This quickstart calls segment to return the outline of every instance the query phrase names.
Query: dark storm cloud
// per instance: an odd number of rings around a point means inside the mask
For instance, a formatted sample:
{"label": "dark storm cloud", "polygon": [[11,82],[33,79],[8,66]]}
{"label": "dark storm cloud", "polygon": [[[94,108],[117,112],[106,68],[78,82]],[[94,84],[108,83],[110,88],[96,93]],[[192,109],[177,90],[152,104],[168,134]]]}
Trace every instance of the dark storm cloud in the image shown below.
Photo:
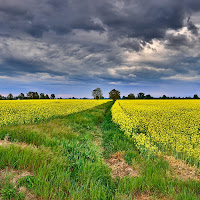
{"label": "dark storm cloud", "polygon": [[112,36],[119,37],[140,38],[146,41],[149,41],[154,38],[163,38],[165,35],[165,31],[170,28],[175,29],[180,29],[183,25],[183,21],[185,13],[184,9],[184,5],[179,1],[179,3],[172,3],[175,1],[162,1],[162,3],[158,1],[150,1],[142,0],[140,1],[124,1],[124,4],[119,8],[111,3],[108,5],[104,4],[101,9],[101,13],[100,13],[102,21],[106,24]]}
{"label": "dark storm cloud", "polygon": [[142,50],[142,47],[139,41],[138,43],[136,40],[131,40],[133,41],[127,41],[122,43],[120,46],[126,49],[131,52],[131,51],[135,51],[138,52]]}
{"label": "dark storm cloud", "polygon": [[[41,1],[35,0],[37,1],[29,0],[30,1],[0,0],[0,11],[3,19],[9,19],[9,17],[21,16],[18,20],[19,26],[15,28],[25,32],[26,32],[36,37],[42,37],[42,33],[52,30],[59,34],[66,34],[75,29],[79,29],[87,31],[91,31],[92,30],[100,32],[107,30],[111,37],[120,37],[140,38],[146,41],[150,41],[155,38],[164,38],[166,30],[171,29],[176,30],[183,27],[184,18],[192,12],[200,10],[200,5],[198,0],[188,1],[177,0],[177,1],[170,0],[164,1],[153,0],[149,1],[145,0],[122,0],[114,1],[100,0],[96,1],[90,0],[85,1],[77,0],[54,1],[52,0]],[[189,23],[188,28],[194,31],[195,26],[190,20]],[[5,21],[8,27],[13,27],[13,23],[9,21]],[[23,26],[20,25],[24,22]]]}
{"label": "dark storm cloud", "polygon": [[24,17],[29,16],[27,10],[23,9],[23,8],[10,5],[5,3],[6,4],[2,3],[4,4],[1,4],[0,8],[0,12],[2,12],[6,15],[17,16],[22,16]]}
{"label": "dark storm cloud", "polygon": [[21,72],[26,73],[34,74],[39,73],[49,73],[55,76],[56,75],[68,75],[68,73],[66,72],[57,72],[51,69],[47,68],[47,66],[48,64],[41,61],[28,60],[12,58],[8,58],[3,60],[5,61],[1,64],[0,65],[0,75],[12,76],[16,76],[18,74],[20,75]]}
{"label": "dark storm cloud", "polygon": [[[14,76],[23,73],[36,75],[46,74],[42,77],[62,76],[67,79],[72,81],[92,83],[96,81],[109,82],[124,82],[128,83],[139,80],[152,81],[159,81],[163,77],[169,77],[179,73],[187,73],[189,69],[199,73],[198,65],[199,63],[198,56],[199,33],[198,24],[193,23],[192,16],[200,10],[200,0],[167,0],[163,1],[159,0],[76,0],[8,0],[0,0],[0,76]],[[160,55],[159,49],[153,45],[155,41],[161,42],[166,53],[166,56]],[[155,49],[155,53],[150,57],[146,51]],[[181,33],[182,28],[186,28],[188,33]],[[186,51],[190,51],[187,56]],[[194,36],[188,36],[189,33]]]}
{"label": "dark storm cloud", "polygon": [[39,71],[37,70],[41,71],[42,70],[41,65],[41,63],[36,63],[38,62],[33,63],[33,61],[29,60],[23,60],[11,58],[6,58],[8,59],[4,59],[4,61],[1,65],[1,73],[2,71],[2,70],[7,71],[9,73],[15,73],[17,71],[22,71],[29,72],[33,73]]}
{"label": "dark storm cloud", "polygon": [[42,37],[42,36],[44,32],[49,30],[48,27],[44,26],[46,25],[39,24],[35,24],[37,25],[32,25],[28,27],[27,28],[27,33],[28,33],[32,36],[38,38]]}
{"label": "dark storm cloud", "polygon": [[194,25],[190,18],[190,16],[187,21],[187,26],[189,31],[190,30],[194,35],[198,35],[198,31],[199,31],[198,27]]}
{"label": "dark storm cloud", "polygon": [[187,35],[183,34],[178,34],[176,35],[172,34],[168,34],[166,37],[166,42],[167,40],[166,47],[168,48],[175,49],[179,49],[183,47],[192,47],[194,45],[193,41],[190,41]]}

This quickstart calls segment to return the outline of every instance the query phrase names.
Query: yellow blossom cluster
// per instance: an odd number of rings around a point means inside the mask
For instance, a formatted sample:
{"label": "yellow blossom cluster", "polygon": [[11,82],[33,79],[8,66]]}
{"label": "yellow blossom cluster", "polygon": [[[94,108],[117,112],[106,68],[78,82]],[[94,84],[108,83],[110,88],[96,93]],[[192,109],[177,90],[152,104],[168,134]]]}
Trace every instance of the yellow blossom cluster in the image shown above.
{"label": "yellow blossom cluster", "polygon": [[64,116],[68,115],[72,113],[79,112],[99,105],[108,102],[108,100],[68,100],[62,99],[64,100],[10,100],[12,101],[5,100],[1,100],[0,103],[0,126],[10,125],[23,124],[37,122],[41,121],[60,116]]}
{"label": "yellow blossom cluster", "polygon": [[163,152],[174,153],[174,152],[182,154],[186,158],[191,158],[195,159],[200,160],[200,100],[119,100],[115,102],[112,108],[112,117],[114,122],[117,123],[124,132],[132,137],[136,142],[137,147],[143,152],[150,153],[155,153],[161,151]]}

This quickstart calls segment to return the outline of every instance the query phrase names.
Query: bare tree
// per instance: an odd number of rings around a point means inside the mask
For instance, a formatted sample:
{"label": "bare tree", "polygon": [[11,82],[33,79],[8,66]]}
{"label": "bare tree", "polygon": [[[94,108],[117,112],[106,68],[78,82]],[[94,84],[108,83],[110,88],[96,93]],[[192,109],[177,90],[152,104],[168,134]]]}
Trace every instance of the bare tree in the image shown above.
{"label": "bare tree", "polygon": [[92,91],[92,96],[95,98],[93,99],[97,99],[97,100],[103,97],[103,96],[102,92],[100,88],[97,88]]}

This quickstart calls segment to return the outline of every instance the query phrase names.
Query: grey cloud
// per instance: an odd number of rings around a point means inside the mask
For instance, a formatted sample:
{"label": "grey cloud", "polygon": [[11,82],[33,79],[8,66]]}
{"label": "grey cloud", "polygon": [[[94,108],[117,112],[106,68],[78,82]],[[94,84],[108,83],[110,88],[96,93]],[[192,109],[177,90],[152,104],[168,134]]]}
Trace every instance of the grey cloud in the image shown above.
{"label": "grey cloud", "polygon": [[0,8],[0,12],[3,12],[7,15],[11,14],[9,15],[20,16],[26,16],[28,14],[26,10],[19,7],[17,9],[14,5],[14,7],[5,5],[6,4],[2,4]]}
{"label": "grey cloud", "polygon": [[[59,41],[51,44],[46,42],[35,42],[31,40],[21,40],[10,38],[7,40],[5,38],[1,40],[1,43],[6,43],[1,47],[6,47],[2,53],[1,57],[2,61],[0,65],[0,74],[4,75],[17,76],[20,72],[36,74],[39,73],[47,73],[51,75],[63,75],[73,80],[81,81],[86,80],[91,80],[91,77],[95,77],[95,74],[105,70],[108,67],[112,66],[112,67],[121,62],[120,55],[120,51],[117,50],[113,51],[112,45],[106,44],[101,43],[101,44],[96,43],[95,39],[90,41],[90,45],[86,45],[85,43],[81,44],[81,41],[76,41],[75,43],[67,41],[62,43]],[[24,49],[21,51],[17,51],[16,45],[13,44],[19,44]]]}
{"label": "grey cloud", "polygon": [[123,37],[136,38],[140,38],[146,41],[150,41],[154,38],[163,38],[167,29],[171,28],[176,30],[183,27],[183,21],[185,17],[185,13],[184,4],[179,1],[176,3],[170,0],[169,1],[165,1],[161,3],[155,0],[149,1],[141,0],[143,1],[125,1],[124,0],[125,4],[122,8],[118,8],[114,5],[112,3],[106,4],[100,9],[101,13],[100,13],[102,20],[107,27],[110,32],[111,36],[123,38]]}
{"label": "grey cloud", "polygon": [[128,40],[119,45],[122,47],[131,52],[131,51],[135,51],[138,52],[142,50],[142,45],[140,44],[141,43],[135,40]]}
{"label": "grey cloud", "polygon": [[167,42],[166,45],[167,48],[175,49],[179,49],[183,47],[192,47],[194,45],[194,41],[190,41],[187,35],[183,34],[180,34],[180,33],[176,35],[172,34],[168,34],[166,37]]}
{"label": "grey cloud", "polygon": [[[200,10],[200,6],[197,0],[191,2],[187,1],[186,2],[178,0],[178,1],[171,0],[163,1],[153,0],[149,1],[145,0],[135,0],[131,1],[127,0],[121,1],[120,0],[112,1],[101,0],[97,1],[89,0],[85,1],[77,0],[56,1],[51,0],[41,1],[35,1],[31,0],[27,1],[22,0],[20,1],[8,0],[10,1],[1,0],[0,11],[3,11],[5,15],[10,16],[20,15],[22,17],[18,24],[28,24],[26,15],[29,17],[33,27],[28,31],[24,30],[24,26],[16,27],[16,29],[26,32],[35,37],[42,37],[42,32],[47,32],[50,30],[54,31],[59,34],[67,34],[75,29],[79,29],[87,31],[92,31],[102,32],[107,31],[111,38],[139,38],[149,42],[155,38],[161,39],[165,37],[166,30],[171,29],[176,30],[183,27],[185,17],[194,11]],[[99,24],[94,22],[94,18],[99,19],[103,24]],[[7,21],[8,27],[13,25],[11,22]],[[190,23],[190,29],[193,27]],[[39,27],[41,27],[40,33],[39,31]]]}
{"label": "grey cloud", "polygon": [[39,73],[48,73],[54,76],[58,75],[62,75],[66,76],[69,74],[66,72],[59,72],[52,69],[54,68],[49,69],[48,67],[48,63],[46,63],[42,61],[38,61],[25,59],[7,58],[6,58],[2,64],[0,64],[0,73],[1,75],[14,76],[20,75],[22,73],[36,74]]}
{"label": "grey cloud", "polygon": [[15,75],[17,71],[18,72],[26,72],[31,73],[44,72],[46,71],[44,65],[44,63],[38,61],[28,60],[12,58],[6,58],[2,64],[0,65],[1,69],[1,73],[8,75]]}
{"label": "grey cloud", "polygon": [[200,1],[198,0],[185,0],[184,2],[186,6],[186,8],[190,10],[191,11],[195,11],[195,12],[199,11],[200,5]]}
{"label": "grey cloud", "polygon": [[46,26],[41,24],[36,24],[38,25],[32,25],[27,28],[27,33],[28,33],[32,36],[36,38],[38,38],[42,37],[42,36],[44,32],[49,30],[47,26],[46,28]]}
{"label": "grey cloud", "polygon": [[[0,51],[3,52],[0,57],[1,62],[0,67],[0,74],[14,76],[21,72],[34,74],[41,73],[47,73],[52,76],[57,75],[62,75],[73,81],[82,82],[93,82],[97,79],[100,81],[122,82],[120,81],[130,82],[134,80],[142,81],[159,81],[161,77],[170,76],[177,73],[187,73],[187,67],[192,68],[198,72],[197,65],[198,60],[189,56],[180,53],[184,48],[191,49],[195,46],[195,40],[189,38],[184,34],[171,34],[165,33],[169,30],[178,31],[185,26],[184,21],[195,12],[200,11],[200,5],[199,0],[188,0],[184,1],[180,0],[168,0],[164,1],[156,0],[96,0],[88,0],[84,1],[78,0],[46,0],[42,1],[36,0],[0,0],[0,31],[1,43],[5,44]],[[120,66],[127,65],[126,55],[124,52],[129,53],[136,57],[140,54],[146,53],[142,51],[150,44],[153,44],[153,40],[160,41],[166,41],[163,46],[167,51],[166,55],[168,64],[161,61],[155,62],[153,59],[142,57],[138,61],[134,61],[128,66],[140,64],[143,67],[134,70],[116,71],[117,76],[108,73],[107,69],[110,68],[114,69]],[[187,28],[197,37],[197,26],[190,20],[188,20]],[[172,70],[153,70],[150,68],[143,68],[147,64],[157,69],[161,67]],[[172,49],[175,50],[174,57],[168,52]],[[20,38],[20,42],[15,41],[17,37]],[[5,40],[10,38],[9,44]],[[177,52],[181,54],[178,58]],[[21,48],[16,48],[18,44]],[[160,57],[159,52],[156,56]],[[23,49],[27,44],[27,48]]]}
{"label": "grey cloud", "polygon": [[198,35],[198,31],[199,31],[198,27],[194,25],[190,18],[190,16],[187,21],[187,26],[188,30],[190,30],[194,35]]}

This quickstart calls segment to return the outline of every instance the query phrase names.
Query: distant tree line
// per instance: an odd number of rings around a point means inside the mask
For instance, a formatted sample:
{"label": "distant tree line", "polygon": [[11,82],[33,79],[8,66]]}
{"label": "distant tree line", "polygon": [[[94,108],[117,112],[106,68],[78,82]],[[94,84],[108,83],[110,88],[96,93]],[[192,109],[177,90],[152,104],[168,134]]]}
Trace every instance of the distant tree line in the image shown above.
{"label": "distant tree line", "polygon": [[[114,89],[109,92],[109,98],[114,100],[114,101],[118,99],[200,99],[200,97],[196,94],[195,93],[193,97],[188,96],[186,97],[177,97],[175,96],[171,97],[164,95],[160,97],[154,97],[149,94],[145,95],[145,93],[141,92],[136,95],[132,93],[131,93],[127,96],[120,96],[120,91]],[[24,93],[20,93],[19,95],[14,97],[11,93],[7,96],[6,97],[0,94],[0,100],[7,100],[20,99],[18,100],[27,99],[55,99],[55,94],[51,94],[50,97],[48,94],[42,93],[39,94],[36,92],[29,91],[26,95]],[[97,88],[92,91],[92,95],[94,99],[104,99],[102,91],[100,88]],[[70,97],[72,98],[67,98],[70,99],[78,99],[74,97]],[[79,99],[89,99],[85,97],[81,98]],[[61,97],[58,99],[62,99]]]}
{"label": "distant tree line", "polygon": [[127,97],[125,96],[122,97],[122,99],[199,99],[199,97],[196,93],[193,97],[188,96],[184,97],[179,97],[173,96],[171,97],[164,95],[160,97],[154,97],[149,94],[145,95],[145,93],[141,93],[143,92],[139,93],[138,93],[136,97],[133,93],[130,93]]}
{"label": "distant tree line", "polygon": [[153,99],[153,98],[150,94],[144,95],[146,94],[141,92],[136,95],[138,96],[136,96],[132,93],[130,93],[127,97],[125,96],[122,97],[122,99]]}
{"label": "distant tree line", "polygon": [[38,94],[37,92],[33,92],[31,91],[29,92],[25,95],[24,93],[20,93],[18,96],[14,97],[13,94],[10,93],[7,97],[3,96],[0,93],[0,100],[10,100],[17,99],[15,100],[20,99],[18,100],[27,99],[55,99],[55,94],[51,94],[50,96],[47,94],[42,93]]}
{"label": "distant tree line", "polygon": [[[169,97],[165,95],[156,98],[152,96],[149,94],[145,95],[145,93],[141,92],[136,95],[135,95],[132,93],[131,93],[127,96],[122,96],[122,98],[121,98],[120,93],[121,92],[115,89],[114,89],[109,92],[109,98],[114,100],[114,101],[118,99],[194,99],[199,99],[199,96],[196,94],[195,93],[193,97],[188,96],[190,97],[178,97],[172,96],[174,97]],[[92,95],[94,98],[95,99],[100,99],[104,98],[102,92],[100,88],[97,88],[92,91]]]}

